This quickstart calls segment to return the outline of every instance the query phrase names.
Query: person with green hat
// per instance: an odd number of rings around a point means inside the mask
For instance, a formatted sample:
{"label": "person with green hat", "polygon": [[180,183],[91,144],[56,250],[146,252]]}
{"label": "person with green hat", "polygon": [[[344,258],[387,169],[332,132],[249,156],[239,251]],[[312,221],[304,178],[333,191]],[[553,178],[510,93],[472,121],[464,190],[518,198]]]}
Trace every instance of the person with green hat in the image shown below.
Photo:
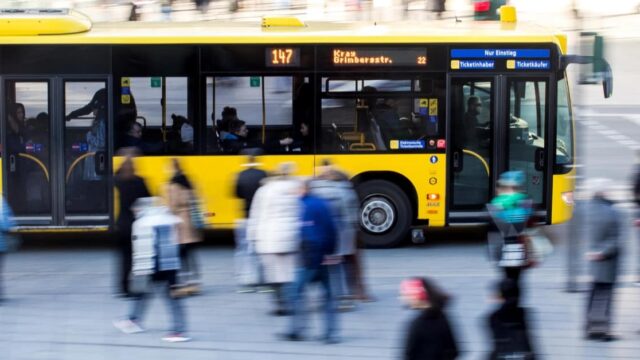
{"label": "person with green hat", "polygon": [[524,173],[520,171],[508,171],[500,175],[496,192],[496,196],[487,206],[492,221],[500,234],[499,246],[492,246],[496,250],[494,256],[499,266],[504,269],[505,277],[512,280],[518,286],[522,269],[530,265],[530,260],[527,255],[527,244],[523,233],[532,214],[532,200],[522,190],[525,179]]}

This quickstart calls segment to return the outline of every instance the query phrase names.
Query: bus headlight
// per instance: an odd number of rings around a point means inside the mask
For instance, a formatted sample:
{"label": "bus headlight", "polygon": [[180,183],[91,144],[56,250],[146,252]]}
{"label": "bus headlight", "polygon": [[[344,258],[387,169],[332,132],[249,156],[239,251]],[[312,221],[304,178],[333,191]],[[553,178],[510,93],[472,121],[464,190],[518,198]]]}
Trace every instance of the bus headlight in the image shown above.
{"label": "bus headlight", "polygon": [[567,191],[569,192],[565,192],[561,193],[561,197],[562,199],[567,205],[572,206],[574,205],[574,192],[572,191]]}

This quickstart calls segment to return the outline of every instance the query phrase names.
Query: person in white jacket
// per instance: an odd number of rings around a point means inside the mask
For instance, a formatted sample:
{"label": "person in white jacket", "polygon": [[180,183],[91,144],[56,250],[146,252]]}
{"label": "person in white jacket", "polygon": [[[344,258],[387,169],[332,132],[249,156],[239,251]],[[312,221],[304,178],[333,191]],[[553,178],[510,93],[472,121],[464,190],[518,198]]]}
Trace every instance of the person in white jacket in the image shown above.
{"label": "person in white jacket", "polygon": [[301,207],[300,198],[302,187],[300,180],[291,176],[295,166],[291,163],[284,163],[279,166],[277,175],[267,179],[264,184],[255,194],[249,213],[247,228],[247,240],[254,246],[264,268],[265,283],[270,285],[274,291],[276,303],[276,308],[272,314],[280,316],[290,314],[290,308],[287,303],[288,286],[294,279],[294,273],[298,261],[300,242],[300,221]]}

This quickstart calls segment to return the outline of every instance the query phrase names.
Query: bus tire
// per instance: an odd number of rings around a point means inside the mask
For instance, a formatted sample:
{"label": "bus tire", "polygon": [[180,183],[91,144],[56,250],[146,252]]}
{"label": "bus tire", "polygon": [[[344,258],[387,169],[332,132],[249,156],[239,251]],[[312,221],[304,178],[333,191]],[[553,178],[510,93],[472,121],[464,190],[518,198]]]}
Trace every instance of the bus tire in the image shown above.
{"label": "bus tire", "polygon": [[356,189],[361,201],[361,205],[359,217],[360,227],[360,237],[362,242],[366,247],[375,248],[385,248],[397,246],[406,239],[409,230],[412,222],[412,209],[409,199],[404,191],[394,183],[384,180],[371,180],[358,185]]}

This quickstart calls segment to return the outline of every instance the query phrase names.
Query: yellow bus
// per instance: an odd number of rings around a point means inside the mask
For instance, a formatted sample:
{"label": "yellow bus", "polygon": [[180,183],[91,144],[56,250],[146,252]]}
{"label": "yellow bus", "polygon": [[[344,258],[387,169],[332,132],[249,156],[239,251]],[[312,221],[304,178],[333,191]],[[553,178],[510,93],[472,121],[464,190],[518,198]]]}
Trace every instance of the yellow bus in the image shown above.
{"label": "yellow bus", "polygon": [[[112,176],[120,160],[114,155],[121,146],[138,146],[145,154],[136,160],[138,169],[153,193],[161,195],[169,174],[169,161],[177,156],[204,203],[207,222],[214,229],[231,229],[243,206],[234,196],[235,178],[246,158],[228,140],[242,132],[242,147],[262,149],[261,164],[268,171],[285,161],[296,162],[298,175],[311,176],[327,158],[349,175],[361,198],[361,238],[366,245],[377,247],[393,246],[404,240],[412,227],[438,227],[487,221],[484,205],[493,196],[497,177],[503,171],[517,169],[526,173],[525,190],[532,196],[542,220],[551,225],[568,220],[572,211],[574,149],[573,124],[565,68],[570,62],[588,62],[588,58],[567,56],[566,36],[533,26],[516,23],[513,8],[504,8],[502,21],[476,23],[451,20],[409,23],[304,23],[292,18],[265,18],[262,23],[243,22],[153,23],[123,23],[95,24],[74,10],[0,10],[0,115],[2,134],[2,187],[22,231],[108,231],[117,212]],[[230,113],[232,107],[241,123],[222,119]],[[611,81],[607,75],[604,92],[610,93]]]}

